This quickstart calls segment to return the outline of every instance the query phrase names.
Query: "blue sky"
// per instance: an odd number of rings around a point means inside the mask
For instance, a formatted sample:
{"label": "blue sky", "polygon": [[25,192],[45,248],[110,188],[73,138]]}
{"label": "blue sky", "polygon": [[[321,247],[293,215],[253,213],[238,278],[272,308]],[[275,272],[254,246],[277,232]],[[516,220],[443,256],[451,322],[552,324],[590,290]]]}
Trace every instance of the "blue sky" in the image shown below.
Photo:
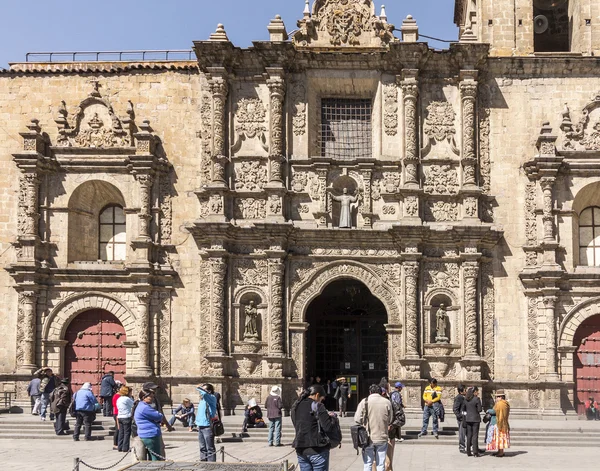
{"label": "blue sky", "polygon": [[[12,0],[0,0],[0,67],[7,67],[8,63],[25,61],[25,52],[52,51],[93,51],[171,49],[190,49],[193,40],[207,39],[219,22],[224,24],[230,39],[235,45],[245,47],[251,45],[251,40],[268,40],[267,23],[277,14],[281,15],[289,32],[296,29],[296,21],[302,17],[305,0],[128,0],[103,0],[99,1],[71,0],[52,1],[44,0],[30,0],[22,3]],[[375,6],[378,14],[382,3],[386,5],[388,21],[400,27],[403,18],[410,13],[417,20],[422,34],[450,40],[456,40],[458,31],[453,22],[454,0],[379,0]],[[445,48],[445,44],[428,40],[432,47]]]}

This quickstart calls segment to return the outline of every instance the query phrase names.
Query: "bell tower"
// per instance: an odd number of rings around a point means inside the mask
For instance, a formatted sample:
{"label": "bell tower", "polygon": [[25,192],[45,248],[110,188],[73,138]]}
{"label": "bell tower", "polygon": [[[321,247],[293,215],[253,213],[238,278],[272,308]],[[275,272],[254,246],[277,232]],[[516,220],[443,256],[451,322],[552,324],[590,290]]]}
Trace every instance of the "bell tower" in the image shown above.
{"label": "bell tower", "polygon": [[461,42],[482,42],[491,44],[491,56],[519,56],[555,54],[565,54],[598,55],[600,51],[600,3],[596,0],[455,0],[455,22],[460,28],[459,37]]}

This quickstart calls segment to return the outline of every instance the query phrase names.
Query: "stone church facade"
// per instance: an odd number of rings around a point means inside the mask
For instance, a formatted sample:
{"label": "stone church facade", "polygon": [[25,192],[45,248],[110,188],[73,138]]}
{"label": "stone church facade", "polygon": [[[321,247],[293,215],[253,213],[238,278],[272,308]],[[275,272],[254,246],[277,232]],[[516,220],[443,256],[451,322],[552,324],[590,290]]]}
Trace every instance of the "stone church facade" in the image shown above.
{"label": "stone church facade", "polygon": [[[356,375],[359,390],[378,375],[404,382],[407,406],[417,411],[427,379],[435,376],[448,391],[460,383],[481,385],[488,400],[493,390],[504,388],[516,413],[535,416],[575,414],[580,393],[600,386],[582,386],[577,373],[597,365],[578,356],[596,354],[581,329],[592,339],[600,329],[600,242],[596,243],[596,206],[600,217],[600,79],[596,73],[600,48],[599,10],[592,1],[566,2],[555,11],[530,0],[457,0],[455,18],[461,38],[446,51],[435,51],[419,40],[416,20],[406,17],[396,38],[394,25],[367,0],[315,0],[290,37],[278,16],[268,26],[270,38],[244,50],[233,45],[221,24],[207,41],[194,41],[194,61],[32,62],[14,64],[0,75],[1,247],[2,257],[0,327],[0,389],[23,397],[32,372],[46,364],[62,375],[83,377],[116,368],[134,386],[154,378],[174,402],[191,393],[198,382],[211,381],[222,392],[227,413],[254,397],[263,401],[272,385],[282,386],[287,407],[310,375]],[[100,366],[85,366],[85,349],[101,349]],[[555,37],[539,39],[538,25],[542,13]],[[88,313],[100,316],[116,330],[97,330]],[[566,14],[571,29],[565,37],[561,29]]]}

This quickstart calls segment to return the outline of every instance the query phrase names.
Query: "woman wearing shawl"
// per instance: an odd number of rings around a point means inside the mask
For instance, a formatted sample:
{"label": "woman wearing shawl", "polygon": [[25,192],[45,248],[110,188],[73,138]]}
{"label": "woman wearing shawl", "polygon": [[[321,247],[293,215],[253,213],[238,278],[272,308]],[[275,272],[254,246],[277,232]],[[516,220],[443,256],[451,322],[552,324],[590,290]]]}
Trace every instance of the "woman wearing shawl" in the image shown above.
{"label": "woman wearing shawl", "polygon": [[500,457],[504,456],[504,450],[510,447],[510,429],[508,421],[510,406],[505,398],[505,394],[503,390],[498,390],[496,394],[496,402],[493,409],[487,411],[491,416],[490,424],[486,436],[487,451],[497,452],[495,456]]}

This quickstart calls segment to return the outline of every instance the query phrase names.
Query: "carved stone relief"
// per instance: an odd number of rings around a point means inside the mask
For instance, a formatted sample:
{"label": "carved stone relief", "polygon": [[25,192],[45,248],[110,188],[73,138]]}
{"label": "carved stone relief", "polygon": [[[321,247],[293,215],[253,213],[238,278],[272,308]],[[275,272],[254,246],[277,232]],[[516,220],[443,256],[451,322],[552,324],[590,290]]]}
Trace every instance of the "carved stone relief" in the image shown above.
{"label": "carved stone relief", "polygon": [[292,123],[293,131],[296,136],[303,136],[306,132],[306,111],[307,107],[306,102],[306,89],[303,83],[299,81],[292,82],[292,90],[291,95],[293,111],[292,114]]}
{"label": "carved stone relief", "polygon": [[243,135],[248,138],[260,137],[263,136],[266,129],[266,110],[264,105],[259,98],[241,98],[237,104],[237,109],[235,117],[236,121],[236,132]]}
{"label": "carved stone relief", "polygon": [[404,209],[406,217],[419,217],[419,207],[418,198],[414,196],[410,196],[405,199],[404,204]]}
{"label": "carved stone relief", "polygon": [[428,201],[426,207],[426,220],[436,222],[449,222],[458,220],[458,204],[454,202],[434,201],[436,202]]}
{"label": "carved stone relief", "polygon": [[455,289],[460,286],[460,271],[458,263],[446,262],[427,262],[425,265],[425,272],[424,281],[426,290],[430,290],[436,288],[442,288]]}
{"label": "carved stone relief", "polygon": [[207,184],[211,182],[211,166],[212,162],[211,158],[212,154],[212,100],[211,96],[207,94],[203,94],[201,99],[200,114],[201,129],[200,134],[202,145],[202,159],[201,166],[202,184]]}
{"label": "carved stone relief", "polygon": [[261,191],[267,183],[267,168],[261,161],[245,161],[235,165],[235,188],[239,191]]}
{"label": "carved stone relief", "polygon": [[537,299],[531,296],[528,300],[528,342],[529,364],[529,380],[538,380],[540,377],[540,356],[538,336],[538,320],[537,318],[538,314]]}
{"label": "carved stone relief", "polygon": [[424,189],[426,193],[440,195],[454,195],[458,193],[459,189],[458,173],[457,173],[456,168],[450,165],[433,165],[425,168],[425,178]]}
{"label": "carved stone relief", "polygon": [[245,286],[265,286],[268,284],[267,261],[262,259],[237,259],[233,264],[233,274],[235,283],[237,288]]}
{"label": "carved stone relief", "polygon": [[398,89],[396,83],[392,82],[383,84],[384,106],[384,127],[387,136],[395,136],[398,132]]}
{"label": "carved stone relief", "polygon": [[594,95],[589,103],[583,108],[579,122],[575,124],[572,122],[569,108],[567,104],[562,114],[563,116],[561,127],[565,136],[563,145],[566,150],[600,151],[600,115],[597,111],[600,107],[600,91]]}
{"label": "carved stone relief", "polygon": [[266,202],[267,201],[253,198],[239,198],[235,200],[235,208],[234,214],[237,219],[264,219],[266,216]]}
{"label": "carved stone relief", "polygon": [[429,154],[433,146],[439,143],[444,144],[448,144],[448,151],[441,148],[437,150],[438,154],[436,157],[448,157],[452,154],[459,155],[461,151],[456,147],[455,138],[456,131],[455,124],[456,114],[451,104],[447,102],[433,101],[427,107],[427,113],[423,127],[423,132],[426,137],[423,152],[424,157]]}
{"label": "carved stone relief", "polygon": [[483,326],[483,357],[490,371],[491,379],[494,379],[494,366],[495,354],[494,349],[495,327],[495,300],[494,277],[493,262],[482,263],[482,290],[483,304],[482,308]]}

